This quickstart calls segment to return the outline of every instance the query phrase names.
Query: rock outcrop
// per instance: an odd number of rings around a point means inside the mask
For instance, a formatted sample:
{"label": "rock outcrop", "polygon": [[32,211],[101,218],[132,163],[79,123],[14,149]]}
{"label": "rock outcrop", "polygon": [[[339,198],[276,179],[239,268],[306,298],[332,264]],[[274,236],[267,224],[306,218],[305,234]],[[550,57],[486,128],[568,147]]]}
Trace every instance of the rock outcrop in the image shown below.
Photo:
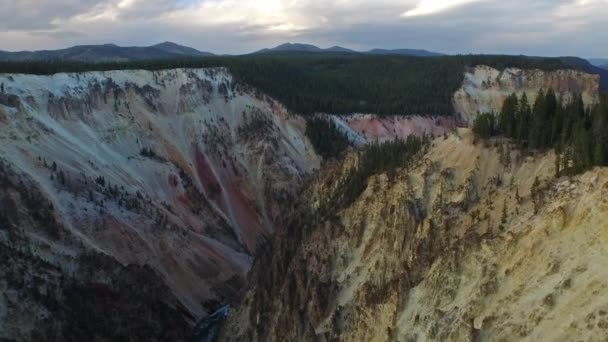
{"label": "rock outcrop", "polygon": [[366,189],[355,202],[319,220],[315,209],[335,191],[338,182],[358,160],[356,155],[334,164],[307,189],[303,203],[293,208],[293,220],[284,231],[280,231],[258,258],[249,279],[251,283],[242,303],[230,316],[223,330],[223,339],[231,341],[482,341],[536,340],[553,341],[576,340],[600,341],[605,337],[608,325],[608,275],[602,268],[608,260],[604,247],[608,241],[608,206],[605,199],[608,192],[608,170],[596,169],[578,177],[554,179],[554,154],[523,154],[505,141],[498,140],[491,145],[475,144],[469,130],[463,129],[458,134],[434,140],[428,151],[419,157],[413,167],[403,170],[392,180],[385,174],[374,175],[368,180]]}
{"label": "rock outcrop", "polygon": [[455,129],[460,123],[456,118],[445,116],[420,116],[416,115],[402,116],[386,116],[384,117],[373,114],[354,114],[346,116],[327,115],[335,123],[337,128],[347,135],[350,141],[357,145],[363,145],[376,142],[383,142],[396,139],[400,139],[405,140],[408,136],[413,135],[417,136],[428,135],[436,136],[445,134]]}
{"label": "rock outcrop", "polygon": [[[36,339],[43,327],[51,340],[61,340],[65,322],[61,316],[66,289],[75,286],[93,295],[89,309],[99,312],[96,300],[134,301],[131,311],[116,309],[115,317],[142,308],[141,317],[148,317],[142,300],[161,304],[179,313],[176,325],[190,324],[217,306],[220,301],[231,299],[242,287],[256,249],[273,231],[284,205],[290,201],[308,174],[319,165],[319,159],[303,134],[305,122],[271,99],[235,82],[226,69],[184,69],[157,71],[108,71],[41,76],[0,74],[3,92],[0,96],[0,145],[1,175],[11,187],[0,195],[0,243],[11,248],[2,250],[3,256],[20,266],[12,270],[2,265],[0,272],[15,272],[16,282],[0,280],[0,327],[0,338]],[[140,298],[123,290],[138,287],[144,292]],[[142,340],[174,340],[166,336],[152,335]],[[153,323],[163,332],[171,321]],[[125,279],[124,273],[133,272],[133,278]],[[122,317],[128,329],[130,317]],[[146,285],[155,289],[145,293]],[[102,334],[106,339],[120,338]]]}
{"label": "rock outcrop", "polygon": [[600,76],[573,70],[557,70],[553,71],[533,70],[526,70],[515,68],[508,68],[502,71],[486,66],[480,65],[466,71],[462,87],[456,91],[453,97],[453,104],[455,113],[460,116],[463,121],[472,123],[478,114],[489,112],[497,113],[501,110],[504,100],[514,92],[520,97],[525,92],[532,105],[540,89],[553,89],[558,97],[566,101],[574,95],[581,94],[586,105],[592,105],[598,102]]}

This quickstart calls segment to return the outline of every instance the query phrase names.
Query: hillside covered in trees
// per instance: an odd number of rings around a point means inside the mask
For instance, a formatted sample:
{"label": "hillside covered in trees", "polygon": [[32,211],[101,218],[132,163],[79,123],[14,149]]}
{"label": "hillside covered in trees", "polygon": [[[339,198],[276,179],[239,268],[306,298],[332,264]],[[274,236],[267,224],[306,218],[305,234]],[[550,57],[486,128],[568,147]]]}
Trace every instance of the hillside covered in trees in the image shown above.
{"label": "hillside covered in trees", "polygon": [[525,94],[519,98],[514,94],[508,97],[505,101],[501,111],[497,117],[492,113],[486,113],[479,116],[473,124],[473,129],[476,135],[482,138],[489,138],[493,136],[502,135],[511,138],[521,147],[536,150],[554,148],[558,156],[556,163],[557,174],[577,174],[585,171],[594,166],[608,166],[608,95],[604,94],[600,98],[600,103],[592,108],[586,108],[581,98],[576,97],[565,103],[558,100],[552,90],[538,92],[538,96],[532,102]]}
{"label": "hillside covered in trees", "polygon": [[357,112],[370,112],[382,115],[401,114],[429,114],[450,115],[453,111],[451,100],[453,93],[462,83],[465,67],[483,64],[499,69],[510,67],[531,68],[550,70],[580,67],[556,58],[531,58],[520,56],[453,56],[431,57],[396,56],[366,56],[347,54],[287,54],[229,56],[115,63],[82,63],[62,61],[52,62],[0,62],[0,73],[52,74],[62,72],[75,72],[132,69],[156,70],[178,68],[227,67],[238,80],[252,86],[284,103],[289,109],[304,115],[319,112],[342,114]]}

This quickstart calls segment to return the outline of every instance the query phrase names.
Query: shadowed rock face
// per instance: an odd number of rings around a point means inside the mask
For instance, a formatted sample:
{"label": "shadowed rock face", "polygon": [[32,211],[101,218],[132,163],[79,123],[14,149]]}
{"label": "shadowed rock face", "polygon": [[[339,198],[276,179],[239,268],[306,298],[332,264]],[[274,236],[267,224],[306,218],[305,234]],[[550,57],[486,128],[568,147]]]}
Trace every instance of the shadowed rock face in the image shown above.
{"label": "shadowed rock face", "polygon": [[[218,301],[231,299],[242,286],[257,245],[266,239],[280,221],[281,210],[291,200],[308,173],[319,166],[319,160],[303,134],[304,121],[288,114],[280,104],[235,83],[225,69],[179,69],[162,71],[116,71],[44,76],[22,75],[0,75],[5,90],[0,99],[0,159],[5,170],[10,170],[14,191],[35,201],[41,224],[33,224],[26,219],[31,212],[9,209],[20,205],[8,192],[1,199],[8,205],[2,206],[0,239],[5,245],[12,245],[11,236],[19,236],[32,258],[45,260],[55,272],[69,278],[86,293],[91,288],[101,288],[100,292],[114,293],[119,299],[125,295],[108,274],[82,275],[82,268],[92,267],[86,255],[107,259],[108,273],[116,273],[123,267],[138,267],[150,273],[150,285],[163,288],[159,301],[180,312],[187,324],[213,309]],[[31,314],[30,323],[2,338],[36,335],[38,312],[49,311],[47,303],[37,301],[28,309],[3,305],[11,295],[0,295],[0,326],[20,321],[19,314]],[[28,287],[32,281],[24,275]],[[48,222],[48,232],[43,229]]]}
{"label": "shadowed rock face", "polygon": [[[381,173],[368,179],[366,189],[356,201],[319,221],[315,209],[336,190],[335,185],[359,159],[355,155],[333,164],[308,187],[301,203],[293,208],[292,220],[285,231],[280,231],[259,256],[252,270],[249,289],[242,303],[232,312],[222,333],[225,341],[440,341],[583,340],[598,341],[603,338],[608,318],[608,275],[603,268],[608,258],[602,251],[607,241],[608,207],[605,200],[608,189],[608,171],[597,169],[571,179],[554,179],[554,154],[524,155],[508,143],[500,140],[490,147],[474,143],[469,130],[462,129],[456,134],[434,140],[431,147],[411,168],[401,170],[394,180]],[[541,186],[532,186],[537,176]]]}
{"label": "shadowed rock face", "polygon": [[600,76],[572,70],[543,71],[539,70],[525,70],[514,68],[508,68],[502,71],[486,66],[477,66],[465,72],[465,78],[462,86],[454,95],[453,99],[454,111],[466,122],[472,123],[478,114],[488,112],[499,113],[506,98],[514,92],[519,96],[526,93],[530,102],[533,103],[540,89],[553,89],[558,97],[565,101],[578,94],[582,95],[585,104],[592,105],[599,101],[598,95]]}

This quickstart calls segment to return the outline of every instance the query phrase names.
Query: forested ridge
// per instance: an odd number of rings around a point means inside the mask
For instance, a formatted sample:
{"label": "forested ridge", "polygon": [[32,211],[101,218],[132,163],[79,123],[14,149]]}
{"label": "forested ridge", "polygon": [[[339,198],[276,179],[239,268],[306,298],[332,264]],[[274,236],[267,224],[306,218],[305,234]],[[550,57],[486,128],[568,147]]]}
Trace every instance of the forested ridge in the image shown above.
{"label": "forested ridge", "polygon": [[35,62],[0,62],[0,73],[52,74],[62,72],[78,72],[135,69],[155,70],[179,68],[227,67],[238,81],[246,83],[284,103],[290,110],[304,115],[320,112],[343,114],[358,112],[368,112],[382,115],[401,114],[430,114],[449,115],[453,113],[451,99],[454,92],[460,87],[466,67],[483,64],[499,69],[510,67],[550,70],[573,68],[578,66],[564,64],[559,58],[530,58],[521,56],[473,55],[430,57],[396,56],[367,56],[347,54],[274,54],[266,55],[227,56],[115,63],[83,63],[63,61]]}
{"label": "forested ridge", "polygon": [[510,138],[523,149],[538,150],[554,149],[557,155],[556,162],[556,176],[577,174],[585,171],[594,166],[608,166],[608,94],[600,95],[600,103],[591,107],[585,107],[581,96],[576,96],[568,101],[560,101],[552,90],[547,91],[540,91],[534,100],[529,99],[524,93],[520,98],[514,94],[508,97],[504,103],[501,111],[497,116],[493,113],[485,113],[478,116],[473,125],[473,131],[477,136],[485,139],[499,135],[505,136]]}

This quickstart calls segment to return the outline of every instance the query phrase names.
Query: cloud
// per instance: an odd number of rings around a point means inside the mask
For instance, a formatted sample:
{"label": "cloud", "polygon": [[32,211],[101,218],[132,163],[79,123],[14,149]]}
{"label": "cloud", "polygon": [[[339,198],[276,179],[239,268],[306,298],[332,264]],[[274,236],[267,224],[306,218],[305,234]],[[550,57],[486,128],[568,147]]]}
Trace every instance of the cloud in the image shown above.
{"label": "cloud", "polygon": [[244,53],[288,41],[312,43],[323,46],[340,45],[360,49],[377,47],[398,48],[421,48],[450,53],[509,53],[514,54],[608,56],[608,45],[602,44],[608,37],[608,0],[391,0],[191,0],[0,0],[0,48],[9,50],[55,48],[78,44],[90,44],[112,42],[123,45],[146,45],[165,40],[174,41],[208,51],[223,53]]}
{"label": "cloud", "polygon": [[458,6],[469,3],[480,1],[481,0],[422,0],[416,7],[403,13],[403,16],[408,17],[415,16],[428,15],[436,13]]}

